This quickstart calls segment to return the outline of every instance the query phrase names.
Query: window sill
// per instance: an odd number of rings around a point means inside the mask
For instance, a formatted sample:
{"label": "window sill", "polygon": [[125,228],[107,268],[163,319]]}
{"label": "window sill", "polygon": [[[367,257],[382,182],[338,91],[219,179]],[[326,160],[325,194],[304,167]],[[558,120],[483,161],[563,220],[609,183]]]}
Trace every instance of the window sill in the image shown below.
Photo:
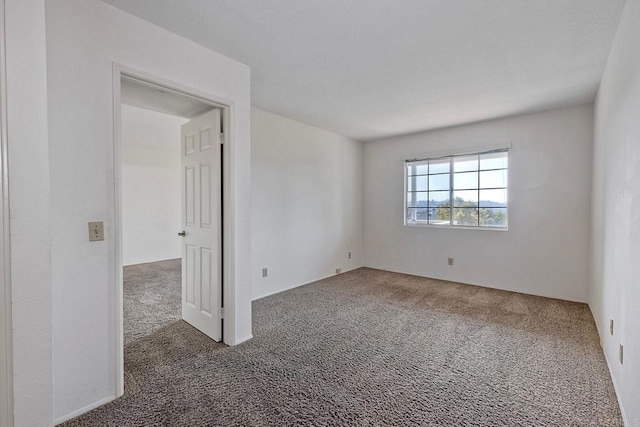
{"label": "window sill", "polygon": [[504,232],[509,231],[509,227],[481,227],[477,226],[445,225],[421,224],[404,223],[404,227],[409,227],[421,228],[442,229],[467,230],[489,231],[493,231]]}

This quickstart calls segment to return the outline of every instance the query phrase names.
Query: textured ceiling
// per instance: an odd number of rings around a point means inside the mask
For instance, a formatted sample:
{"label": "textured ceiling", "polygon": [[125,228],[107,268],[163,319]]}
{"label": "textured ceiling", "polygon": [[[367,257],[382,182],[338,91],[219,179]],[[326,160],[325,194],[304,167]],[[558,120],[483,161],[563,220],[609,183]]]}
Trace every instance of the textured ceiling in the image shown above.
{"label": "textured ceiling", "polygon": [[252,105],[360,140],[366,140],[593,101],[624,4],[623,0],[313,0],[106,0],[106,2],[250,66],[252,75]]}

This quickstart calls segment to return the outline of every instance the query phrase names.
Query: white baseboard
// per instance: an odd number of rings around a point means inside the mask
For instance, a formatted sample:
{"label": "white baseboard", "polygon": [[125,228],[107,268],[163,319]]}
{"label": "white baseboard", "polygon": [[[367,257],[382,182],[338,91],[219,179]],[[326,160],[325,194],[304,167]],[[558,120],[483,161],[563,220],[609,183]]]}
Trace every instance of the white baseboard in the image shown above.
{"label": "white baseboard", "polygon": [[414,272],[397,270],[384,267],[367,265],[366,264],[361,267],[382,271],[419,277],[439,280],[447,282],[451,282],[491,289],[506,291],[521,294],[572,302],[588,304],[587,298],[565,297],[566,296],[552,295],[547,293],[520,289],[513,289],[503,286],[504,287],[497,286],[493,284],[465,282],[453,279],[454,278],[435,275],[425,275]]}
{"label": "white baseboard", "polygon": [[620,397],[619,388],[616,382],[615,378],[612,374],[611,364],[607,355],[603,347],[603,352],[607,365],[613,385],[621,413],[625,426],[629,425],[629,420],[627,419],[622,401]]}
{"label": "white baseboard", "polygon": [[103,399],[101,399],[93,403],[86,406],[54,420],[54,425],[58,425],[64,422],[79,416],[89,411],[112,401],[118,397],[114,395]]}
{"label": "white baseboard", "polygon": [[619,388],[616,382],[610,362],[603,344],[602,334],[601,334],[599,325],[593,312],[593,310],[590,304],[587,304],[594,320],[599,338],[600,345],[603,353],[612,382],[618,403],[625,426],[629,425],[629,421],[626,416],[623,404],[620,395]]}
{"label": "white baseboard", "polygon": [[252,297],[252,301],[254,301],[270,296],[284,292],[319,281],[323,280],[343,274],[363,267],[362,264],[361,266],[357,266],[343,271],[339,274],[330,274],[310,281],[305,283],[293,285],[289,287],[283,289],[279,289],[271,292],[254,297]]}

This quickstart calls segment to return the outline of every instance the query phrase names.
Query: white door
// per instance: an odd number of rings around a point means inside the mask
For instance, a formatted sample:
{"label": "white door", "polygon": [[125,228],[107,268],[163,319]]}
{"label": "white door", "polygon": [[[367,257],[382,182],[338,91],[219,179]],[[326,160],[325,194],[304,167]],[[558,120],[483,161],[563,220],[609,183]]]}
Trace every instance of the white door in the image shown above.
{"label": "white door", "polygon": [[214,109],[195,118],[181,127],[182,146],[181,150],[182,166],[182,222],[183,228],[181,233],[182,245],[182,318],[187,322],[216,341],[221,341],[221,225],[221,188],[220,110]]}

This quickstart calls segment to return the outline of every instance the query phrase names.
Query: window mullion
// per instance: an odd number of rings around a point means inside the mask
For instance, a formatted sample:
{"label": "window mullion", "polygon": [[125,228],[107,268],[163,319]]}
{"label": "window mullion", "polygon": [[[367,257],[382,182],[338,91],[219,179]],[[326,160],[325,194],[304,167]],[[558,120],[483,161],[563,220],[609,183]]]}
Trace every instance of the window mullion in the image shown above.
{"label": "window mullion", "polygon": [[417,179],[415,175],[413,175],[412,178],[412,188],[414,189],[414,193],[412,193],[412,200],[414,208],[413,210],[412,208],[412,220],[417,223],[417,190],[418,192],[417,185]]}
{"label": "window mullion", "polygon": [[450,193],[450,226],[454,225],[453,219],[454,217],[453,213],[454,209],[453,187],[454,176],[453,174],[454,170],[453,167],[454,161],[454,157],[450,157],[450,171],[449,169],[450,177],[449,189]]}
{"label": "window mullion", "polygon": [[431,224],[431,219],[430,215],[431,211],[430,204],[430,182],[429,184],[430,178],[430,161],[427,161],[427,173],[426,178],[427,188],[426,186],[427,194],[427,201],[426,220],[426,224]]}
{"label": "window mullion", "polygon": [[478,194],[477,199],[478,200],[477,207],[477,226],[480,227],[480,175],[480,154],[476,157],[478,158],[477,163],[477,174],[478,180],[477,185],[478,189],[477,190]]}

